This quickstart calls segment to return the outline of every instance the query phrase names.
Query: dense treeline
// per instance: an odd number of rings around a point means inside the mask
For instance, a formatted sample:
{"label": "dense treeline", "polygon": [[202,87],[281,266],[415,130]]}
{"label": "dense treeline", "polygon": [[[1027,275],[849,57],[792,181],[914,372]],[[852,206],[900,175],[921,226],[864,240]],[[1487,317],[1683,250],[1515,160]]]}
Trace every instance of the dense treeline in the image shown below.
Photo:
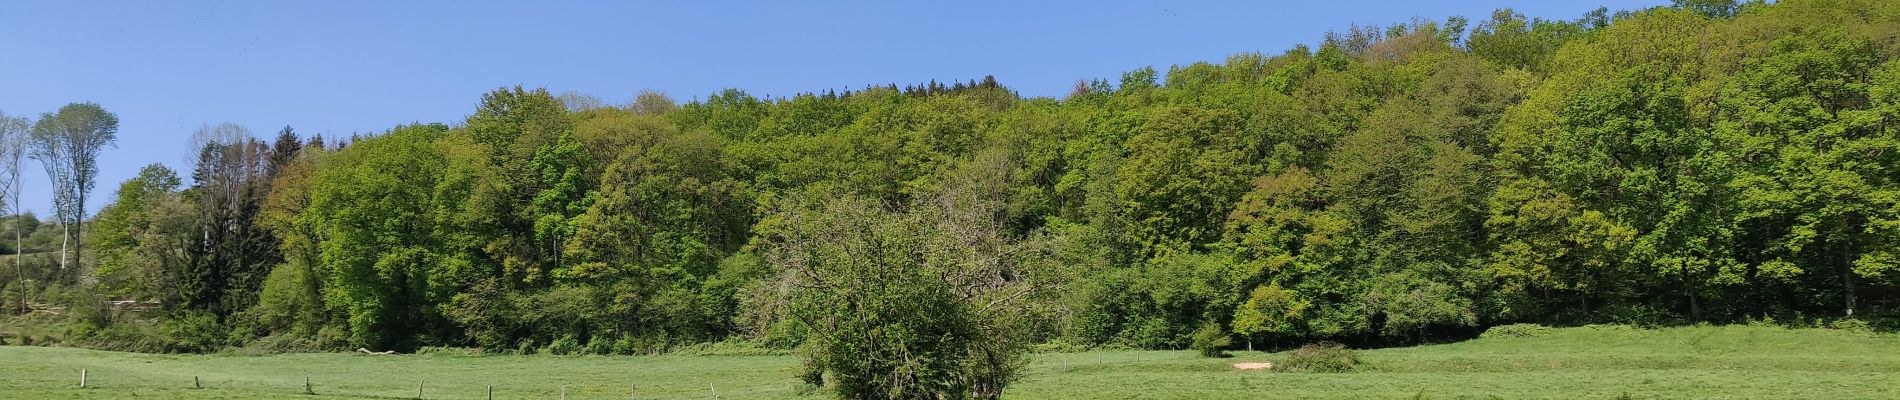
{"label": "dense treeline", "polygon": [[[854,397],[885,397],[910,382],[942,391],[999,394],[1025,342],[1181,349],[1209,336],[1231,337],[1235,346],[1295,344],[1313,340],[1404,341],[1510,322],[1651,324],[1891,316],[1900,301],[1900,4],[1873,0],[1791,0],[1775,4],[1699,1],[1635,12],[1596,11],[1576,20],[1532,20],[1504,9],[1468,28],[1464,18],[1352,29],[1278,55],[1240,54],[1222,62],[1132,70],[1116,81],[1080,81],[1064,99],[1022,98],[991,79],[760,98],[733,89],[682,104],[646,92],[626,107],[599,107],[519,87],[490,92],[462,124],[409,125],[348,142],[300,138],[287,127],[270,143],[206,127],[189,186],[157,164],[119,187],[111,204],[89,223],[96,292],[117,299],[160,300],[169,316],[224,333],[206,342],[288,348],[474,346],[493,351],[643,353],[733,337],[806,352]],[[880,364],[882,352],[952,355],[926,362],[984,359],[955,368]],[[914,371],[904,380],[869,376],[894,370]]]}

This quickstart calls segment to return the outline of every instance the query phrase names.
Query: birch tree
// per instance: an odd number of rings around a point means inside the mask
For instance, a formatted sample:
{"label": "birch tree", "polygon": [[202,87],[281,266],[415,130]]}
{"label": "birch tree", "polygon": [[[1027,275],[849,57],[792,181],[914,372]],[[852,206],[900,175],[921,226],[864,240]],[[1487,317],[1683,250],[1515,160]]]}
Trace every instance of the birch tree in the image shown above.
{"label": "birch tree", "polygon": [[86,196],[94,186],[97,173],[97,157],[100,151],[114,145],[118,128],[118,118],[95,103],[70,103],[54,113],[44,113],[32,127],[30,157],[39,161],[47,172],[52,183],[55,215],[65,233],[61,244],[60,265],[62,273],[72,273],[67,263],[67,247],[75,255],[83,253],[82,224],[84,220]]}
{"label": "birch tree", "polygon": [[16,240],[14,263],[18,285],[16,289],[21,293],[21,312],[25,313],[29,310],[25,280],[25,276],[21,262],[23,247],[23,233],[18,219],[21,214],[19,210],[20,186],[20,163],[30,127],[26,119],[22,117],[12,117],[0,112],[0,202],[15,218],[14,234]]}

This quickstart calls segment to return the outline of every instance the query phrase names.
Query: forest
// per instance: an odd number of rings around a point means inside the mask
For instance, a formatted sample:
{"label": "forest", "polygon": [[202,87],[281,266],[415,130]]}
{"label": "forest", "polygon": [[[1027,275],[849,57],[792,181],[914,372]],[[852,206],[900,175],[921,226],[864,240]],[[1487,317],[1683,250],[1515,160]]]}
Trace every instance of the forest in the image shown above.
{"label": "forest", "polygon": [[[408,125],[346,137],[304,136],[288,126],[264,139],[235,124],[206,125],[189,138],[200,151],[188,172],[151,164],[133,179],[94,190],[92,158],[117,135],[116,117],[98,104],[76,103],[34,118],[0,118],[0,134],[17,183],[20,159],[44,165],[56,189],[52,219],[21,214],[0,222],[13,268],[0,268],[0,309],[60,327],[60,340],[76,346],[152,352],[395,350],[459,347],[509,354],[655,354],[692,346],[737,343],[803,354],[807,381],[832,383],[843,398],[898,397],[919,390],[993,399],[1036,348],[1270,349],[1327,341],[1367,346],[1467,337],[1505,323],[1671,325],[1768,321],[1895,327],[1900,306],[1900,2],[1872,0],[1679,1],[1673,6],[1627,11],[1601,9],[1572,20],[1535,19],[1504,9],[1478,20],[1456,17],[1341,29],[1314,45],[1079,81],[1063,98],[1022,97],[992,77],[758,97],[734,88],[685,101],[650,91],[623,105],[515,85],[484,94],[466,120]],[[86,196],[111,199],[88,215]]]}

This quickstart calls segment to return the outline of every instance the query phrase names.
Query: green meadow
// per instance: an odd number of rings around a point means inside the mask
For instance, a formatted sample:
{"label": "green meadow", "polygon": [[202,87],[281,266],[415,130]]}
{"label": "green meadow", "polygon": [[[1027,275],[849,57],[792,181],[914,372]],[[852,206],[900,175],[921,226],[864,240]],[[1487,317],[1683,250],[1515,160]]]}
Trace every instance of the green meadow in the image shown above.
{"label": "green meadow", "polygon": [[[1346,373],[1302,373],[1233,369],[1231,363],[1284,360],[1287,353],[1235,352],[1228,358],[1203,358],[1190,351],[1096,351],[1036,355],[1021,380],[1004,393],[1008,399],[1144,398],[1153,399],[1356,398],[1567,398],[1769,398],[1864,399],[1900,398],[1900,337],[1824,329],[1793,329],[1765,326],[1709,326],[1651,329],[1595,326],[1555,329],[1520,337],[1486,337],[1461,342],[1357,351],[1365,364]],[[0,348],[0,399],[131,399],[415,398],[420,383],[424,399],[483,399],[492,384],[496,399],[556,398],[565,390],[568,399],[622,399],[634,384],[641,399],[735,399],[829,398],[825,392],[799,388],[793,376],[796,358],[778,355],[527,356],[311,354],[249,355],[160,355],[59,348],[9,346]],[[87,369],[87,388],[78,388],[80,369]],[[314,396],[302,394],[305,377],[311,380]],[[193,389],[194,376],[204,389]]]}

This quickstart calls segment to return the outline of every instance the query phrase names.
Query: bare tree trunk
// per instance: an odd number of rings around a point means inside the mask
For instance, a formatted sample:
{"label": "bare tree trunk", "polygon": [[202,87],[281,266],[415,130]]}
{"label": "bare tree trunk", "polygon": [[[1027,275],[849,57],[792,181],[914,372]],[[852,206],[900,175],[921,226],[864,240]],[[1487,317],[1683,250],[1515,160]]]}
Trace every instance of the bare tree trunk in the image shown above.
{"label": "bare tree trunk", "polygon": [[59,258],[59,265],[61,274],[69,274],[67,259],[68,246],[71,236],[71,224],[62,220],[62,243]]}
{"label": "bare tree trunk", "polygon": [[23,238],[22,233],[23,225],[18,210],[17,202],[19,197],[17,191],[15,194],[15,224],[13,228],[16,238],[15,256],[16,276],[21,296],[21,312],[23,315],[30,312],[29,299],[29,292],[26,286],[21,258],[23,257]]}
{"label": "bare tree trunk", "polygon": [[1843,271],[1843,279],[1845,283],[1845,314],[1848,318],[1853,316],[1857,301],[1856,294],[1855,280],[1853,274],[1851,271]]}
{"label": "bare tree trunk", "polygon": [[1857,304],[1856,291],[1856,281],[1850,254],[1851,250],[1848,245],[1842,245],[1839,252],[1840,264],[1840,276],[1844,286],[1845,315],[1852,318]]}
{"label": "bare tree trunk", "polygon": [[16,276],[21,294],[22,315],[30,312],[30,293],[27,288],[23,270],[23,216],[20,210],[20,199],[23,185],[19,181],[19,156],[17,152],[10,154],[12,164],[8,166],[9,182],[9,190],[13,196],[13,201],[8,204],[15,215],[13,230],[16,238],[15,255]]}
{"label": "bare tree trunk", "polygon": [[1678,265],[1684,283],[1684,287],[1688,289],[1686,295],[1692,321],[1702,321],[1702,308],[1699,299],[1699,288],[1696,281],[1690,277],[1690,272],[1686,263]]}
{"label": "bare tree trunk", "polygon": [[1702,321],[1702,308],[1697,294],[1692,293],[1689,297],[1689,302],[1691,313],[1691,318],[1698,322]]}
{"label": "bare tree trunk", "polygon": [[[83,225],[85,217],[85,193],[82,191],[77,197],[77,213],[73,218],[74,220],[71,228],[74,258],[73,263],[76,270],[75,274],[83,278],[91,275],[79,275],[83,272],[76,269],[83,269]],[[93,286],[90,279],[79,279],[82,281],[87,281],[87,287]]]}
{"label": "bare tree trunk", "polygon": [[[76,213],[71,218],[69,240],[72,244],[73,251],[72,272],[75,281],[87,287],[94,286],[88,271],[83,271],[83,243],[82,238],[83,224],[86,217],[85,208],[86,195],[85,191],[76,189],[75,202]],[[74,185],[78,188],[82,185]]]}

